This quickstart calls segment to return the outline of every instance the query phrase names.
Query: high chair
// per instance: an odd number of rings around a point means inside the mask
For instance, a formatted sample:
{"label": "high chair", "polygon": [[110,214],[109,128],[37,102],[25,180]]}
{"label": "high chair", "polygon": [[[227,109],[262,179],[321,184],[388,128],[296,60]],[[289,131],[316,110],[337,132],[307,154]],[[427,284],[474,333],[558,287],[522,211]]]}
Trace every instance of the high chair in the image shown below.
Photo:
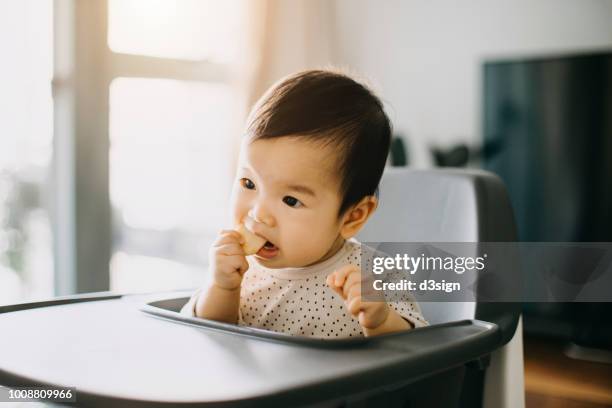
{"label": "high chair", "polygon": [[[75,400],[65,404],[80,406],[111,406],[134,407],[168,406],[391,407],[524,407],[522,346],[519,303],[453,302],[431,302],[420,304],[431,326],[405,332],[358,340],[328,341],[294,337],[183,316],[178,313],[191,294],[191,290],[145,294],[114,294],[109,292],[79,295],[39,302],[0,307],[0,384],[14,388],[29,386],[76,387]],[[479,171],[458,171],[387,169],[381,184],[379,208],[358,238],[363,241],[426,242],[461,242],[514,241],[516,237],[512,211],[503,185],[495,175]]]}

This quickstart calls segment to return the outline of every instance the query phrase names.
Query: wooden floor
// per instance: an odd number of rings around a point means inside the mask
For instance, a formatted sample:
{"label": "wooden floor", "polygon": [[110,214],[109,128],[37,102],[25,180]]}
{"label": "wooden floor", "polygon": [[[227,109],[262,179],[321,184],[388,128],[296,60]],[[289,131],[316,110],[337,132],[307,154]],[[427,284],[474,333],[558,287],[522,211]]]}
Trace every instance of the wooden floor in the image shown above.
{"label": "wooden floor", "polygon": [[563,353],[566,343],[547,339],[525,337],[524,341],[526,408],[595,408],[612,407],[612,365],[608,364],[588,362],[576,360],[566,357]]}

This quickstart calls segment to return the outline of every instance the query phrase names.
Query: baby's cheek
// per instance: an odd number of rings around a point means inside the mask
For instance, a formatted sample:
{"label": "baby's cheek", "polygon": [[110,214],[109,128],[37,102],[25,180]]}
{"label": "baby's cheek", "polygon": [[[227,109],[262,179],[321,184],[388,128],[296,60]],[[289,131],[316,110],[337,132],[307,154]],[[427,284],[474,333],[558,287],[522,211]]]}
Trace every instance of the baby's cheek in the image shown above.
{"label": "baby's cheek", "polygon": [[319,240],[316,228],[309,230],[296,223],[285,223],[282,228],[283,246],[286,256],[288,256],[295,265],[305,265],[316,261],[317,259]]}
{"label": "baby's cheek", "polygon": [[234,224],[241,223],[247,214],[249,209],[247,203],[246,197],[234,188],[231,199],[230,204],[230,208],[232,217]]}

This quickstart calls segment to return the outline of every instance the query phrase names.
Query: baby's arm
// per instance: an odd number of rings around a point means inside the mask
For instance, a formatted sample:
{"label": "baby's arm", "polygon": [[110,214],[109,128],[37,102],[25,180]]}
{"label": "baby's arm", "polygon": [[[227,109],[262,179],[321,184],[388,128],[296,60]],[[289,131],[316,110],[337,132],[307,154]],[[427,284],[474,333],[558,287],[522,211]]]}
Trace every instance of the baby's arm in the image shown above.
{"label": "baby's arm", "polygon": [[224,289],[217,286],[213,282],[207,290],[203,291],[198,298],[195,305],[195,314],[197,317],[235,324],[238,322],[238,315],[240,296],[240,286],[236,289]]}
{"label": "baby's arm", "polygon": [[404,319],[384,301],[373,302],[369,302],[362,300],[361,293],[361,273],[360,268],[354,265],[347,265],[334,272],[327,277],[327,284],[345,300],[345,304],[348,310],[359,322],[366,336],[372,336],[412,329],[412,325]]}
{"label": "baby's arm", "polygon": [[246,241],[237,231],[229,230],[224,230],[209,251],[210,266],[213,277],[211,285],[199,295],[195,305],[195,314],[197,317],[237,324],[240,300],[240,288],[243,275],[249,267],[242,244]]}

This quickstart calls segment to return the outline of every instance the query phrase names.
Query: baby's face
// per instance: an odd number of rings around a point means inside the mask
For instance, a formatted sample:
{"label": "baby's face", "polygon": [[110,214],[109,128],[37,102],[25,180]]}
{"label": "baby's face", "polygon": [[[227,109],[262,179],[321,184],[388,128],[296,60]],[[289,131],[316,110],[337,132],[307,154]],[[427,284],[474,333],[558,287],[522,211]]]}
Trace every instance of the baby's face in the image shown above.
{"label": "baby's face", "polygon": [[340,235],[341,221],[338,217],[338,210],[341,203],[339,176],[333,172],[337,154],[330,149],[296,137],[283,137],[252,142],[245,141],[242,145],[236,178],[232,193],[232,210],[235,224],[244,223],[248,229],[268,240],[268,244],[254,256],[258,263],[268,268],[302,267],[315,263],[329,256],[342,240]]}

